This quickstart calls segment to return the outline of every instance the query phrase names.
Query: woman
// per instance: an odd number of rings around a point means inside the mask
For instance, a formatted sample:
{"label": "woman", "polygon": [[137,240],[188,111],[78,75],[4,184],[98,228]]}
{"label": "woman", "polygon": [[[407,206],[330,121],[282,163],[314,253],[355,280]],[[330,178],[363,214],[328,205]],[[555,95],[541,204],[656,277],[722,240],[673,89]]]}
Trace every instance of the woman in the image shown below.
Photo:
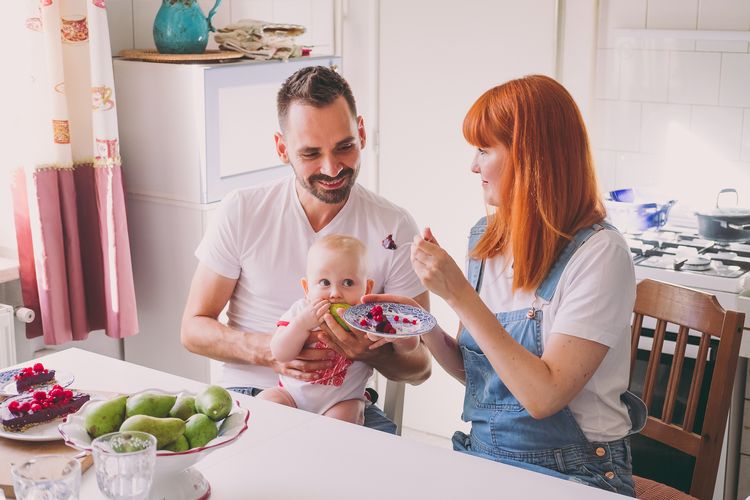
{"label": "woman", "polygon": [[[444,299],[460,318],[461,328],[455,341],[438,327],[422,337],[436,359],[452,375],[466,386],[463,419],[472,423],[471,434],[455,433],[454,449],[622,493],[634,496],[628,435],[643,428],[646,406],[626,390],[629,378],[630,320],[635,297],[635,279],[630,253],[622,235],[602,221],[606,215],[600,200],[585,127],[577,106],[567,91],[551,78],[535,75],[511,81],[489,90],[476,101],[464,118],[464,138],[478,149],[470,170],[480,175],[485,201],[491,212],[470,230],[467,278],[426,228],[423,238],[415,238],[411,256],[413,267],[427,288]],[[365,300],[404,300],[395,297],[371,296]]]}

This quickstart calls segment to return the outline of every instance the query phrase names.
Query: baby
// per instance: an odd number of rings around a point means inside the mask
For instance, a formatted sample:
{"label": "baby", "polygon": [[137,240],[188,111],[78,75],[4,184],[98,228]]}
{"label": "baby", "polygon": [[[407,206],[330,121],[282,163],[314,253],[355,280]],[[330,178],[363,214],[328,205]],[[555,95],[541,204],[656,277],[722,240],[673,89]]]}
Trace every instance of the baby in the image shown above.
{"label": "baby", "polygon": [[[296,358],[304,347],[327,348],[325,344],[317,340],[314,331],[319,330],[325,314],[329,312],[330,305],[336,303],[358,304],[362,296],[371,292],[374,281],[367,278],[367,251],[363,243],[354,237],[334,234],[320,238],[308,250],[306,276],[300,280],[306,297],[295,302],[278,323],[270,345],[273,356],[281,362],[288,362]],[[317,379],[307,382],[283,375],[279,375],[279,386],[263,390],[258,397],[289,406],[321,414],[361,425],[364,421],[365,395],[365,386],[372,373],[372,368],[363,362],[350,360],[336,352],[330,368],[320,371]],[[416,337],[409,337],[392,342],[397,352],[409,352],[417,348],[420,340]],[[367,335],[372,341],[381,339]]]}

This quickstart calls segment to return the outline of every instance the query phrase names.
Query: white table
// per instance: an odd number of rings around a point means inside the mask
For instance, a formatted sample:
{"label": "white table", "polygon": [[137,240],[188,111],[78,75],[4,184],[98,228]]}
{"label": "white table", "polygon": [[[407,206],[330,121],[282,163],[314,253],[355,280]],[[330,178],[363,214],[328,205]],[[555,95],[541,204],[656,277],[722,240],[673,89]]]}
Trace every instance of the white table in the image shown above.
{"label": "white table", "polygon": [[[237,395],[240,404],[250,409],[249,428],[237,442],[213,452],[195,466],[211,484],[213,499],[376,499],[381,500],[519,498],[536,499],[545,498],[582,500],[620,497],[608,492],[421,443],[245,396]],[[76,377],[74,388],[131,393],[154,387],[168,391],[201,390],[202,383],[77,349],[73,348],[37,359],[48,366],[73,372]],[[83,476],[80,499],[101,498],[92,466]]]}

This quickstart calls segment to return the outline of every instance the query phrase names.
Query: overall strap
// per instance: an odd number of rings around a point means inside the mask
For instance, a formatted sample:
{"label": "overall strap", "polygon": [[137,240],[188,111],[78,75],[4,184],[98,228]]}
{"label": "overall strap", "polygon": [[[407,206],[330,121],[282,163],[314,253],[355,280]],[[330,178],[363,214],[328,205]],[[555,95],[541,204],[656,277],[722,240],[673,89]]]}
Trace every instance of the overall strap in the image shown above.
{"label": "overall strap", "polygon": [[[484,267],[484,260],[477,260],[470,257],[469,256],[466,274],[468,280],[476,291],[479,292],[483,275]],[[469,237],[468,252],[470,253],[474,248],[486,230],[487,224],[487,218],[483,216],[471,229]]]}
{"label": "overall strap", "polygon": [[535,295],[546,301],[551,301],[562,274],[569,261],[575,252],[592,236],[600,231],[605,229],[612,230],[616,230],[612,225],[604,221],[594,224],[590,227],[579,230],[563,251],[549,272],[547,276],[538,288]]}

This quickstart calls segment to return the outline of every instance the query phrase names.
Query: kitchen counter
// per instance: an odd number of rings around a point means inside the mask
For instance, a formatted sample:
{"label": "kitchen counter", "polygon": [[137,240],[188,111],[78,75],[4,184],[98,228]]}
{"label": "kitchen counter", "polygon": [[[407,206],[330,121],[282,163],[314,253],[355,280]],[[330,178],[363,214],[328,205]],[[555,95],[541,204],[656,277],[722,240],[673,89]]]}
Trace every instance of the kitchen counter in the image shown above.
{"label": "kitchen counter", "polygon": [[[250,410],[248,429],[238,441],[207,456],[195,466],[211,484],[212,498],[222,499],[245,498],[333,499],[368,498],[382,500],[423,498],[438,499],[505,497],[575,499],[616,498],[620,496],[605,491],[421,443],[234,393],[240,404]],[[52,368],[70,370],[76,377],[74,388],[131,393],[150,388],[159,388],[167,391],[200,390],[205,384],[78,349],[72,348],[37,359]],[[98,490],[93,466],[83,475],[80,498],[104,498]]]}

